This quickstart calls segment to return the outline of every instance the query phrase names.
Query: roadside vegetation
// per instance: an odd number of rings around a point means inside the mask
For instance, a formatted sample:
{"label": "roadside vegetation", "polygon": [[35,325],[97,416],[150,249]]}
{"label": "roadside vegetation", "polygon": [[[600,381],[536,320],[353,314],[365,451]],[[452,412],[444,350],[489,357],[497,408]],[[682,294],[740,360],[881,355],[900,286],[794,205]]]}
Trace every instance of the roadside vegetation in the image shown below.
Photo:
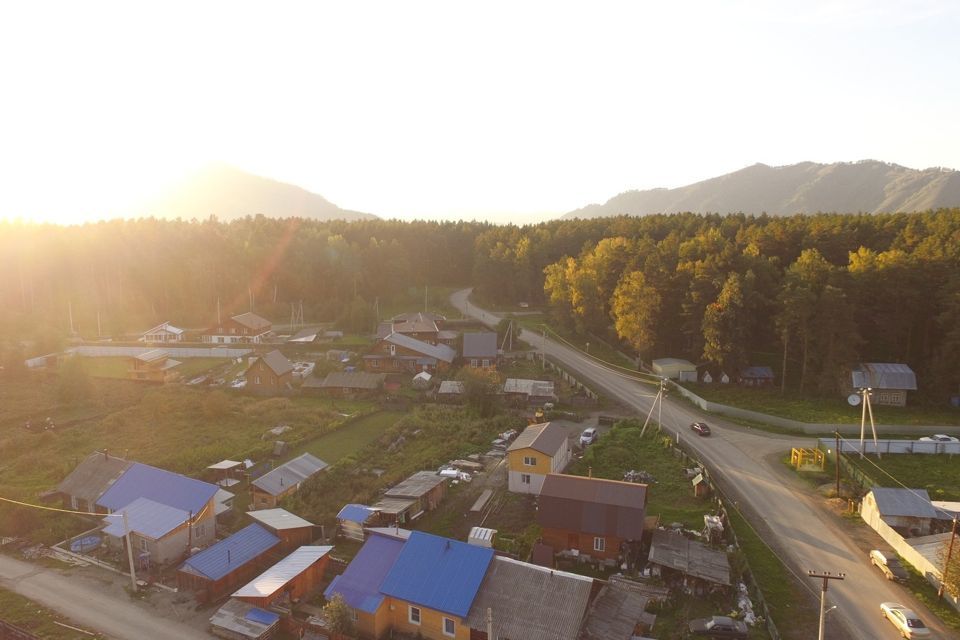
{"label": "roadside vegetation", "polygon": [[0,619],[15,625],[45,640],[75,640],[97,638],[104,637],[99,634],[91,635],[87,633],[73,630],[55,623],[59,622],[69,624],[68,620],[56,613],[14,592],[0,587]]}

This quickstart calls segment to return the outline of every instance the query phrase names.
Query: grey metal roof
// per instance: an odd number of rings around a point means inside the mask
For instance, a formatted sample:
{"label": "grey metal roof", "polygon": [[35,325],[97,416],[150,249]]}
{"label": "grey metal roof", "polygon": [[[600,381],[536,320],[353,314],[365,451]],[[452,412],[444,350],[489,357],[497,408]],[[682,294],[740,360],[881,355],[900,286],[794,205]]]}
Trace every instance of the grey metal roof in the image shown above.
{"label": "grey metal roof", "polygon": [[254,331],[268,331],[272,325],[270,321],[252,312],[248,312],[231,317],[232,320]]}
{"label": "grey metal roof", "polygon": [[265,526],[276,531],[290,529],[313,527],[312,523],[282,508],[274,508],[251,511],[247,512],[249,516]]}
{"label": "grey metal roof", "polygon": [[555,456],[567,440],[567,433],[563,428],[552,422],[529,425],[511,444],[507,450],[512,451],[521,449],[530,448],[550,456]]}
{"label": "grey metal roof", "polygon": [[463,333],[463,358],[495,358],[497,355],[497,334],[494,332]]}
{"label": "grey metal roof", "polygon": [[390,320],[394,322],[421,321],[430,321],[436,323],[447,319],[446,317],[440,314],[429,312],[409,312],[396,315]]}
{"label": "grey metal roof", "polygon": [[400,333],[438,333],[438,328],[436,322],[428,319],[410,319],[393,323],[393,331]]}
{"label": "grey metal roof", "polygon": [[400,333],[394,332],[383,339],[391,343],[437,359],[451,364],[456,357],[456,352],[450,347],[443,344],[437,345],[433,345]]}
{"label": "grey metal roof", "polygon": [[172,325],[168,322],[165,322],[150,329],[142,334],[144,336],[152,334],[161,332],[161,331],[170,333],[175,335],[179,335],[185,332],[183,329],[176,327]]}
{"label": "grey metal roof", "polygon": [[637,622],[648,618],[645,609],[650,598],[649,594],[643,585],[632,583],[614,575],[600,592],[591,605],[586,618],[582,640],[632,640]]}
{"label": "grey metal roof", "polygon": [[57,491],[87,501],[91,506],[131,465],[129,461],[110,455],[106,452],[94,452],[81,462],[57,487]]}
{"label": "grey metal roof", "polygon": [[374,390],[382,387],[384,379],[384,374],[371,373],[365,372],[331,372],[326,377],[320,386],[324,388],[358,389],[369,390]]}
{"label": "grey metal roof", "polygon": [[917,390],[915,373],[906,364],[894,363],[861,363],[852,372],[852,387],[859,388],[893,389],[906,390]]}
{"label": "grey metal roof", "polygon": [[677,570],[685,574],[720,585],[730,585],[730,570],[728,557],[725,552],[713,550],[701,543],[687,539],[682,535],[661,529],[654,530],[648,559],[650,563]]}
{"label": "grey metal roof", "polygon": [[232,596],[241,597],[268,597],[274,594],[320,559],[329,553],[334,548],[331,546],[301,546],[279,562],[268,569],[259,576],[235,592]]}
{"label": "grey metal roof", "polygon": [[264,611],[251,604],[231,598],[210,617],[210,624],[242,637],[257,639],[265,637],[268,631],[278,626],[279,616],[272,623],[266,624],[257,621],[258,616],[247,617],[251,611]]}
{"label": "grey metal roof", "polygon": [[464,623],[473,629],[486,629],[487,608],[492,609],[493,637],[515,640],[576,640],[588,605],[593,582],[592,578],[550,569],[496,555],[491,563]]}
{"label": "grey metal roof", "polygon": [[274,350],[260,357],[260,358],[277,376],[281,376],[293,371],[293,364],[278,350]]}
{"label": "grey metal roof", "polygon": [[872,492],[881,516],[896,516],[926,518],[937,518],[937,513],[931,502],[927,491],[922,489],[887,488],[873,487]]}
{"label": "grey metal roof", "polygon": [[405,480],[386,491],[384,496],[398,498],[420,498],[428,493],[437,486],[446,482],[446,478],[432,471],[421,471],[414,474]]}
{"label": "grey metal roof", "polygon": [[313,328],[306,328],[302,329],[287,339],[287,342],[306,343],[315,342],[321,329],[316,327]]}
{"label": "grey metal roof", "polygon": [[134,359],[147,363],[167,358],[169,354],[165,349],[154,349],[138,354]]}
{"label": "grey metal roof", "polygon": [[674,366],[679,366],[688,369],[696,370],[696,365],[688,360],[679,358],[668,357],[666,358],[653,359],[652,363],[655,367]]}
{"label": "grey metal roof", "polygon": [[324,469],[330,465],[308,453],[304,453],[254,480],[252,484],[258,488],[274,496],[279,495],[290,487],[299,483]]}
{"label": "grey metal roof", "polygon": [[371,506],[371,509],[380,513],[387,515],[396,515],[406,510],[416,503],[416,500],[412,498],[400,498],[384,497]]}

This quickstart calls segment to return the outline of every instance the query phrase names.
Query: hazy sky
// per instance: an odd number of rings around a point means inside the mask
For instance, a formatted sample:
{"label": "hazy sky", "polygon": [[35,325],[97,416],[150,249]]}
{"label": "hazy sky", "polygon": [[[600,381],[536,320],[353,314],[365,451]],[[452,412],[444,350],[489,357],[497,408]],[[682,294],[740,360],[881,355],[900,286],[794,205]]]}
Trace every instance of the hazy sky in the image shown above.
{"label": "hazy sky", "polygon": [[0,5],[0,216],[75,221],[119,213],[186,172],[217,160],[315,191],[342,207],[398,218],[467,218],[523,222],[543,219],[631,189],[678,186],[761,162],[778,166],[806,160],[823,162],[879,159],[917,168],[960,165],[960,2],[900,0],[753,2],[442,2],[49,2],[26,0]]}

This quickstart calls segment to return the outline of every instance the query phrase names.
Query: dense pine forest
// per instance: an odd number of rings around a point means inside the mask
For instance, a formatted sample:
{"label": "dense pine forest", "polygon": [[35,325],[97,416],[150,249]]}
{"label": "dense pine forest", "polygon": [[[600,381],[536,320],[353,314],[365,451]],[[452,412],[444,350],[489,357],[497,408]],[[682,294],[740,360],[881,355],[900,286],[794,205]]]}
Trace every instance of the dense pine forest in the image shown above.
{"label": "dense pine forest", "polygon": [[498,303],[525,301],[548,305],[553,325],[613,341],[645,358],[679,356],[729,372],[763,357],[792,388],[807,394],[838,393],[851,363],[862,361],[908,362],[921,379],[921,395],[938,404],[958,392],[960,351],[960,208],[915,214],[875,215],[825,214],[782,218],[685,214],[556,221],[523,227],[470,223],[363,221],[350,223],[252,217],[229,222],[140,219],[66,227],[0,222],[0,323],[3,365],[12,372],[23,357],[55,349],[67,337],[71,312],[75,329],[85,337],[126,335],[167,320],[189,328],[202,328],[215,319],[218,299],[224,314],[253,310],[278,322],[289,317],[291,305],[302,302],[307,321],[331,321],[356,332],[373,328],[375,302],[386,302],[414,287],[474,285],[482,300]]}

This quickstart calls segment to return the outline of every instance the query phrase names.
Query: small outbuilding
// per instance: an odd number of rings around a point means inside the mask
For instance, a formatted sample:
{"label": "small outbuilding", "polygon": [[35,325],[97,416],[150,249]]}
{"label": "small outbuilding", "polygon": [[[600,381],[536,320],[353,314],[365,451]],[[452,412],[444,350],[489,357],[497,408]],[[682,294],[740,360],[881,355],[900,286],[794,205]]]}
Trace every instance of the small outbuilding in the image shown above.
{"label": "small outbuilding", "polygon": [[341,509],[336,518],[340,529],[340,533],[346,538],[362,542],[365,538],[365,533],[364,529],[365,525],[372,520],[376,512],[366,505],[354,504],[347,504]]}
{"label": "small outbuilding", "polygon": [[303,518],[281,508],[248,511],[248,515],[255,521],[280,539],[279,552],[286,553],[301,546],[310,544],[313,540],[314,525]]}
{"label": "small outbuilding", "polygon": [[320,472],[330,465],[308,453],[304,453],[261,476],[251,482],[251,507],[255,509],[272,508],[276,507],[280,499],[297,491],[302,482]]}
{"label": "small outbuilding", "polygon": [[697,366],[685,359],[668,357],[653,360],[651,368],[654,374],[662,377],[680,381],[697,382]]}
{"label": "small outbuilding", "polygon": [[891,406],[906,406],[907,392],[917,390],[916,375],[908,365],[899,363],[860,363],[852,372],[852,386],[854,390],[867,388],[872,390],[871,400],[872,404]]}
{"label": "small outbuilding", "polygon": [[439,506],[446,493],[446,484],[447,478],[439,475],[432,471],[420,471],[386,491],[385,498],[414,500],[414,510],[411,517],[415,519],[423,512],[431,511]]}
{"label": "small outbuilding", "polygon": [[213,601],[234,590],[270,564],[271,553],[276,552],[281,541],[277,536],[258,524],[251,524],[223,540],[189,557],[180,567],[177,574],[178,589],[194,591],[199,602]]}
{"label": "small outbuilding", "polygon": [[352,398],[363,397],[368,397],[376,394],[382,390],[385,378],[384,374],[364,372],[330,372],[323,380],[313,377],[307,378],[304,382],[302,388],[304,392],[315,391],[326,395]]}
{"label": "small outbuilding", "polygon": [[324,572],[329,559],[329,553],[333,547],[329,546],[302,546],[252,580],[234,593],[233,597],[258,607],[268,608],[272,605],[278,605],[289,609],[291,604],[300,600],[314,592],[323,581]]}
{"label": "small outbuilding", "polygon": [[464,382],[455,380],[445,380],[440,383],[437,393],[437,398],[443,402],[456,403],[463,399],[465,391]]}
{"label": "small outbuilding", "polygon": [[163,383],[177,379],[180,375],[173,369],[182,363],[168,357],[168,352],[164,349],[152,349],[129,358],[128,377],[133,380],[159,383]]}
{"label": "small outbuilding", "polygon": [[741,385],[751,387],[767,387],[774,385],[774,374],[772,368],[768,366],[750,366],[741,370],[738,378]]}
{"label": "small outbuilding", "polygon": [[280,614],[263,609],[237,599],[230,598],[210,619],[210,632],[215,636],[229,640],[265,640],[276,635],[280,626]]}
{"label": "small outbuilding", "polygon": [[712,549],[702,543],[687,539],[681,534],[658,528],[653,534],[648,561],[653,567],[655,574],[662,576],[667,583],[680,584],[698,594],[706,593],[717,588],[723,588],[731,586],[729,561],[725,552]]}
{"label": "small outbuilding", "polygon": [[905,537],[925,536],[929,534],[932,521],[936,520],[939,514],[931,502],[927,491],[923,489],[895,488],[873,487],[862,500],[860,512],[862,519],[875,529],[879,519]]}

